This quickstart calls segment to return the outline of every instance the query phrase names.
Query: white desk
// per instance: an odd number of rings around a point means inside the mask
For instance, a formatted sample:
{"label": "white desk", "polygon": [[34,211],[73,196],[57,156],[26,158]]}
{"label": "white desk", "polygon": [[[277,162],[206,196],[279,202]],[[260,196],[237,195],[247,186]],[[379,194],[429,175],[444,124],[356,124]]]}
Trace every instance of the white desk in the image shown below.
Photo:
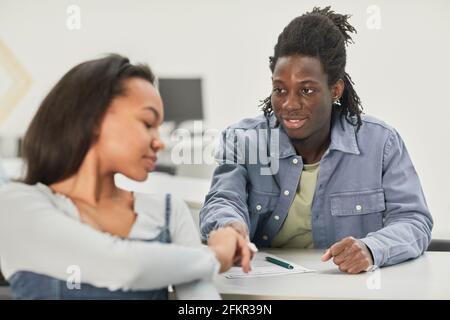
{"label": "white desk", "polygon": [[[224,299],[450,299],[450,253],[442,252],[428,252],[416,259],[394,266],[382,268],[372,273],[364,273],[357,275],[342,274],[332,262],[320,263],[320,257],[323,251],[271,250],[266,250],[282,257],[319,271],[315,273],[311,273],[282,276],[236,279],[227,279],[222,276],[217,277],[215,283]],[[9,287],[0,287],[0,300],[10,298]],[[379,277],[380,288],[375,290],[376,281],[370,281],[370,277]],[[374,289],[370,289],[367,285],[368,280]]]}
{"label": "white desk", "polygon": [[222,276],[218,276],[215,283],[224,299],[450,299],[450,252],[426,252],[422,257],[393,266],[382,268],[375,272],[352,275],[343,273],[330,261],[324,263],[320,261],[323,250],[311,250],[280,249],[267,251],[319,272],[314,273],[296,274],[279,276],[233,279],[228,279]]}

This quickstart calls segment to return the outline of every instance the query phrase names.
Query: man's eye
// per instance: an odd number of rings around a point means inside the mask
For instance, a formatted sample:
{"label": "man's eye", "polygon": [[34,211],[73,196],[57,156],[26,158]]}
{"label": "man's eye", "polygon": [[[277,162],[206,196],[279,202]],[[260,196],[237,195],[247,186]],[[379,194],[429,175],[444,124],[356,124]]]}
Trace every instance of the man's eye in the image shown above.
{"label": "man's eye", "polygon": [[286,90],[278,87],[274,87],[272,91],[272,92],[277,94],[281,94],[286,92]]}
{"label": "man's eye", "polygon": [[315,90],[309,88],[305,88],[301,90],[303,94],[308,95],[312,94]]}

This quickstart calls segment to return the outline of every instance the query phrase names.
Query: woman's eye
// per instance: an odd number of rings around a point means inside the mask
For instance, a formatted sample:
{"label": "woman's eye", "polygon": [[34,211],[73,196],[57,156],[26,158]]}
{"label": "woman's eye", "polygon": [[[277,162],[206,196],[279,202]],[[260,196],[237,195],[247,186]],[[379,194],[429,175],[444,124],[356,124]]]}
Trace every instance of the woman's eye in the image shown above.
{"label": "woman's eye", "polygon": [[144,124],[147,129],[153,128],[151,127],[153,126],[149,123],[145,121],[143,121]]}
{"label": "woman's eye", "polygon": [[305,88],[301,90],[303,94],[308,95],[312,94],[315,90],[309,88]]}

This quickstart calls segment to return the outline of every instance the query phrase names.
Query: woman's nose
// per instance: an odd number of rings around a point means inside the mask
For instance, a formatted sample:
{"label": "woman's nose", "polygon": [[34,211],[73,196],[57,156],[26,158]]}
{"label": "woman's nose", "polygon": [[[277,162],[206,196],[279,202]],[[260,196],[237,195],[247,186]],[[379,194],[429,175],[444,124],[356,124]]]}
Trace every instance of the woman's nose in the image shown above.
{"label": "woman's nose", "polygon": [[165,148],[165,145],[163,141],[158,137],[154,139],[153,139],[151,143],[151,148],[156,152],[161,150]]}

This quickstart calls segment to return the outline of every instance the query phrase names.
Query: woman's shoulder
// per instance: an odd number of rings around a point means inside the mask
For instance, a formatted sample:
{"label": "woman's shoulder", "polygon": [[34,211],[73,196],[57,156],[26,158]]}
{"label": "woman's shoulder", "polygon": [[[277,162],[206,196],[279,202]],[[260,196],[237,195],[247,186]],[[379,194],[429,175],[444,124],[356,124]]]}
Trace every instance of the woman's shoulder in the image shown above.
{"label": "woman's shoulder", "polygon": [[8,182],[0,187],[0,199],[5,200],[10,197],[23,197],[27,198],[29,197],[38,198],[40,197],[44,199],[46,197],[45,192],[41,184],[30,185],[22,182]]}
{"label": "woman's shoulder", "polygon": [[51,195],[45,190],[46,186],[41,186],[40,184],[32,185],[19,182],[10,182],[0,187],[0,202],[2,205],[1,213],[5,213],[9,218],[12,211],[15,217],[20,217],[22,213],[26,215],[29,213],[35,213],[39,210],[45,210],[52,207]]}
{"label": "woman's shoulder", "polygon": [[[197,231],[193,217],[186,203],[179,198],[170,194],[169,211],[169,226],[172,242],[190,246],[191,245],[195,246],[200,244],[200,237]],[[167,222],[165,213],[167,208],[166,199],[167,195],[161,194],[153,194],[135,193],[135,210],[139,215],[143,215],[146,217],[138,219],[141,231],[144,226],[148,231],[151,225],[164,226]]]}
{"label": "woman's shoulder", "polygon": [[147,193],[135,192],[134,197],[138,205],[142,205],[150,209],[154,208],[158,208],[165,209],[166,207],[166,200],[168,197],[170,203],[171,209],[180,209],[187,208],[186,203],[178,197],[170,193],[163,194],[155,193]]}
{"label": "woman's shoulder", "polygon": [[[137,213],[143,213],[149,215],[157,214],[159,215],[163,212],[165,212],[168,206],[172,214],[181,214],[189,210],[185,202],[178,197],[171,194],[165,194],[143,193],[134,193],[135,201],[135,210],[140,211]],[[167,199],[169,199],[169,203],[167,203]]]}

